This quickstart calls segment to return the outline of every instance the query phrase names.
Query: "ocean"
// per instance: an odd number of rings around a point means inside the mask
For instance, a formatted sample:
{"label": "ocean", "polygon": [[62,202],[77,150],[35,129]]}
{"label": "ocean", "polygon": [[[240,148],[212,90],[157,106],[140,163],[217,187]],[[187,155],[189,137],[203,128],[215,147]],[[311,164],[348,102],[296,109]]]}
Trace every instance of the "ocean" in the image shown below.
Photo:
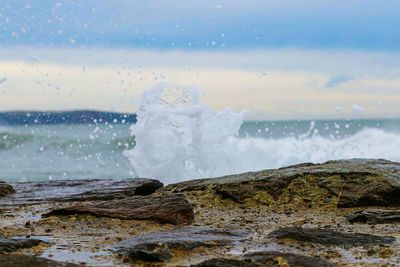
{"label": "ocean", "polygon": [[[127,123],[93,124],[32,125],[18,126],[0,126],[0,180],[11,181],[39,181],[57,179],[106,178],[120,179],[131,177],[146,176],[150,178],[157,178],[167,183],[188,179],[280,167],[303,162],[323,162],[328,160],[350,158],[382,158],[400,162],[400,120],[327,120],[305,121],[246,121],[241,123],[239,133],[231,139],[236,141],[228,147],[208,137],[198,146],[192,147],[193,139],[186,144],[181,139],[182,151],[160,132],[161,125],[150,131],[156,135],[146,135],[145,143],[149,149],[141,150],[134,161],[130,153],[135,150],[135,140]],[[146,165],[154,164],[153,168],[142,169]],[[201,166],[194,172],[186,172],[191,168],[195,168]],[[164,164],[168,170],[156,168]],[[196,153],[203,155],[201,159],[196,158]],[[175,173],[168,172],[175,167]],[[185,158],[180,157],[184,154]]]}
{"label": "ocean", "polygon": [[400,119],[327,120],[275,121],[245,121],[246,112],[236,111],[228,107],[217,111],[200,102],[200,90],[189,88],[178,88],[163,84],[145,91],[138,101],[135,114],[100,113],[96,112],[16,113],[3,113],[0,122],[0,180],[9,181],[38,181],[58,179],[120,179],[137,177],[158,179],[167,184],[191,179],[213,177],[279,167],[306,162],[321,163],[329,160],[357,158],[380,158],[400,162]]}

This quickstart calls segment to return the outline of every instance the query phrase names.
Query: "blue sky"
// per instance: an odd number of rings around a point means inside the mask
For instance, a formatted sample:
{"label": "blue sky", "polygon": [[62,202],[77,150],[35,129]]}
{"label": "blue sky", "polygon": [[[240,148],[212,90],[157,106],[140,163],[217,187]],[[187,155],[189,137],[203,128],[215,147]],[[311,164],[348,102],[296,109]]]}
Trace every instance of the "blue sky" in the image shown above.
{"label": "blue sky", "polygon": [[241,1],[236,0],[216,1],[205,0],[199,1],[166,0],[150,1],[110,0],[60,1],[38,0],[31,1],[23,0],[0,0],[0,40],[2,45],[68,46],[90,46],[170,49],[177,48],[193,49],[222,48],[273,48],[282,47],[355,49],[372,50],[398,50],[400,46],[400,2],[391,0],[380,1],[364,0],[331,1],[311,0],[294,1],[296,0],[262,1],[251,0]]}
{"label": "blue sky", "polygon": [[400,117],[400,1],[346,0],[329,1],[315,0],[240,0],[202,1],[165,0],[131,1],[127,0],[0,0],[0,110],[26,110],[93,109],[134,112],[136,101],[146,89],[165,81],[179,86],[193,86],[201,88],[203,102],[216,110],[229,106],[237,110],[248,110],[251,118],[270,118],[279,119]]}

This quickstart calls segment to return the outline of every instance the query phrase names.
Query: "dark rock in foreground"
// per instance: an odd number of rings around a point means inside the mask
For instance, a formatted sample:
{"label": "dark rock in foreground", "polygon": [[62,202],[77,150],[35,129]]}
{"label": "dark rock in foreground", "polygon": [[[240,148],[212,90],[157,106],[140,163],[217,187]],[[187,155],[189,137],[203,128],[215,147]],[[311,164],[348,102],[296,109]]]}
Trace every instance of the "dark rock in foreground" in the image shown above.
{"label": "dark rock in foreground", "polygon": [[277,266],[282,258],[291,266],[308,267],[318,266],[321,267],[333,267],[334,265],[321,259],[317,257],[312,257],[301,255],[289,253],[274,252],[272,251],[270,252],[258,252],[246,254],[244,257],[247,260],[263,264],[263,266]]}
{"label": "dark rock in foreground", "polygon": [[243,231],[219,229],[206,227],[185,227],[173,231],[157,232],[152,233],[125,240],[119,243],[113,247],[113,250],[122,255],[132,260],[153,261],[166,261],[170,259],[172,255],[169,249],[180,249],[189,251],[199,247],[208,247],[229,245],[233,242],[243,240],[248,238],[248,233]]}
{"label": "dark rock in foreground", "polygon": [[0,200],[0,205],[15,205],[34,204],[50,202],[88,201],[89,200],[106,200],[126,198],[135,195],[148,195],[154,192],[163,186],[163,184],[157,180],[147,179],[105,180],[96,179],[92,180],[61,180],[33,183],[35,182],[17,183],[14,186],[16,193],[9,197],[4,198]]}
{"label": "dark rock in foreground", "polygon": [[278,252],[271,251],[267,252],[260,252],[250,253],[243,256],[243,259],[229,259],[219,258],[207,260],[192,267],[266,267],[285,266],[308,267],[331,267],[336,266],[321,259],[317,257],[312,257],[301,255],[289,253],[284,253]]}
{"label": "dark rock in foreground", "polygon": [[152,262],[166,262],[173,258],[173,254],[172,253],[167,245],[163,243],[159,244],[150,243],[148,244],[140,244],[132,248],[126,253],[126,257],[131,260],[137,261]]}
{"label": "dark rock in foreground", "polygon": [[0,181],[0,197],[1,197],[11,194],[15,193],[15,192],[14,188],[10,185],[2,181]]}
{"label": "dark rock in foreground", "polygon": [[192,265],[190,266],[193,267],[262,267],[264,266],[268,267],[268,265],[264,265],[254,262],[244,260],[232,259],[219,258],[216,258],[212,259],[206,260],[198,264]]}
{"label": "dark rock in foreground", "polygon": [[373,209],[369,209],[361,211],[357,211],[347,216],[347,220],[352,223],[356,222],[367,223],[373,223],[378,224],[389,223],[400,222],[400,210],[393,210]]}
{"label": "dark rock in foreground", "polygon": [[283,228],[272,232],[269,236],[274,238],[283,239],[290,239],[303,242],[315,243],[325,245],[330,245],[347,247],[358,246],[368,246],[388,244],[392,244],[396,240],[394,237],[384,236],[385,237],[373,235],[357,233],[344,233],[335,231],[328,229],[323,229],[317,228],[309,229],[297,227],[289,227],[287,228]]}
{"label": "dark rock in foreground", "polygon": [[162,194],[164,195],[152,196],[135,196],[121,199],[106,201],[85,203],[71,206],[66,208],[56,209],[44,215],[45,217],[59,215],[84,214],[89,214],[97,216],[126,219],[149,220],[155,220],[163,223],[180,224],[191,224],[194,219],[194,215],[192,207],[187,201],[184,195],[180,194]]}
{"label": "dark rock in foreground", "polygon": [[43,242],[43,241],[35,239],[15,239],[1,238],[0,236],[0,253],[8,253],[18,251],[16,250],[21,249],[30,248],[36,246]]}
{"label": "dark rock in foreground", "polygon": [[275,204],[280,206],[288,204],[292,205],[308,203],[309,207],[317,207],[330,202],[339,207],[376,206],[393,206],[400,205],[400,164],[384,160],[362,159],[348,160],[331,161],[321,164],[306,163],[274,170],[268,170],[253,172],[210,179],[193,180],[167,186],[165,190],[176,192],[202,191],[210,189],[217,195],[224,199],[229,199],[240,203],[256,196],[271,205]]}
{"label": "dark rock in foreground", "polygon": [[68,263],[64,263],[51,260],[37,257],[28,255],[3,254],[2,254],[0,254],[0,267],[75,267],[80,266],[74,264]]}

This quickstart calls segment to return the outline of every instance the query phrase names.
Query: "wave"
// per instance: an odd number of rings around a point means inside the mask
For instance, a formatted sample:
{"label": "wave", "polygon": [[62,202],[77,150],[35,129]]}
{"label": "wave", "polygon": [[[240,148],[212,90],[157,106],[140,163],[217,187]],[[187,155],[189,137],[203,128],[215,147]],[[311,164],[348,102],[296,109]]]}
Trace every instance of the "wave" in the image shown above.
{"label": "wave", "polygon": [[8,150],[17,147],[22,144],[29,141],[33,140],[34,136],[27,134],[23,134],[12,132],[5,128],[0,128],[0,151],[3,150]]}
{"label": "wave", "polygon": [[239,138],[238,133],[243,121],[244,112],[236,112],[229,108],[219,111],[215,111],[199,103],[199,92],[193,89],[179,88],[172,88],[167,85],[160,85],[152,89],[146,91],[139,102],[139,109],[137,114],[138,122],[131,126],[131,134],[135,136],[136,144],[134,149],[124,151],[124,155],[128,157],[138,176],[157,178],[166,183],[170,183],[195,178],[212,177],[257,170],[280,167],[303,162],[312,162],[317,163],[337,159],[364,158],[383,158],[395,161],[400,161],[400,135],[379,129],[367,128],[349,137],[338,139],[307,134],[303,136],[271,139],[257,138]]}

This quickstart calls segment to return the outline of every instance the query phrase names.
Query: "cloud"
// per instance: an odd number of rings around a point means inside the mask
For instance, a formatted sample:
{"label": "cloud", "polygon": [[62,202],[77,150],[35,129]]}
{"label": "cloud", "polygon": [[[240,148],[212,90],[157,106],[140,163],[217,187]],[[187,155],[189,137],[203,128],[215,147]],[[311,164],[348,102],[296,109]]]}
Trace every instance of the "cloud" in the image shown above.
{"label": "cloud", "polygon": [[356,104],[355,103],[352,107],[352,112],[355,113],[360,113],[364,111],[364,108]]}
{"label": "cloud", "polygon": [[[328,50],[261,50],[221,52],[213,51],[169,51],[117,49],[24,49],[2,48],[0,52],[0,73],[9,79],[0,86],[0,110],[21,109],[80,109],[85,108],[134,112],[136,108],[136,101],[144,90],[161,82],[167,82],[181,86],[197,86],[202,92],[202,101],[216,110],[230,106],[237,110],[249,110],[250,118],[302,119],[306,118],[395,117],[400,116],[400,79],[396,78],[400,64],[400,55],[395,53],[380,53]],[[326,82],[337,76],[337,73],[352,73],[358,78],[326,90]],[[355,102],[365,110],[361,113],[354,113],[352,109]]]}
{"label": "cloud", "polygon": [[350,81],[354,80],[354,76],[350,75],[342,74],[338,75],[335,75],[333,76],[326,82],[325,86],[329,88],[331,88],[335,87],[344,83],[350,82]]}

